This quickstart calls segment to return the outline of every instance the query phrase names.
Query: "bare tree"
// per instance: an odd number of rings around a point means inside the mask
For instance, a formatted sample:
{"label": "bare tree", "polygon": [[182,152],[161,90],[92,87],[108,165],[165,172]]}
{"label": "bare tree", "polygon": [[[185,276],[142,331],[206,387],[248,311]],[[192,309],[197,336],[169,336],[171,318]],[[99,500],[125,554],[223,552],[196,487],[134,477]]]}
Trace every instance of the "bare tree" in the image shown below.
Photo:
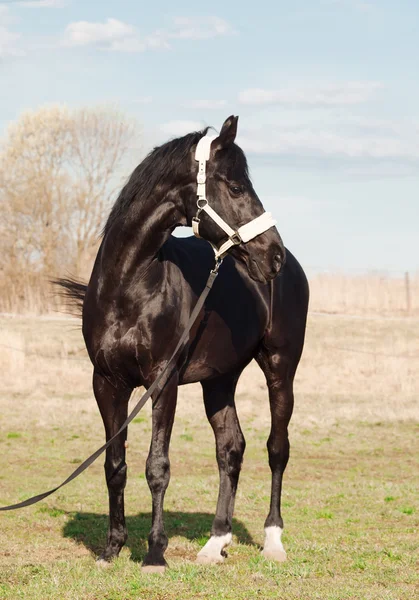
{"label": "bare tree", "polygon": [[9,126],[5,139],[0,146],[0,209],[2,217],[0,221],[0,284],[6,297],[13,290],[14,301],[25,302],[24,295],[47,278],[70,270],[78,276],[86,276],[96,251],[100,232],[112,197],[121,180],[121,167],[135,138],[139,133],[137,124],[114,109],[101,108],[71,110],[64,106],[54,106],[23,114],[19,120]]}

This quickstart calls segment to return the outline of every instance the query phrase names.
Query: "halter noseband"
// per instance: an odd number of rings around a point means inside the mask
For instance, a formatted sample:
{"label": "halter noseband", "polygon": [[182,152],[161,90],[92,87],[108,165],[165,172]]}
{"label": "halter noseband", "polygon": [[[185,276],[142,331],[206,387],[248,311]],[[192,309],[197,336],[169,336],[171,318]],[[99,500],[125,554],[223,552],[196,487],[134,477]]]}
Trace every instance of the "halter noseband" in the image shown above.
{"label": "halter noseband", "polygon": [[276,224],[276,220],[272,216],[270,212],[265,212],[251,221],[240,227],[236,230],[231,228],[217,213],[208,203],[206,196],[206,163],[210,157],[211,145],[216,136],[203,136],[197,145],[195,156],[195,160],[199,161],[199,165],[197,179],[197,194],[198,198],[197,203],[198,209],[196,215],[192,220],[192,228],[195,236],[200,237],[199,232],[200,215],[201,211],[205,211],[228,236],[228,240],[218,248],[211,243],[214,250],[216,261],[220,261],[232,246],[247,242],[259,235],[263,233]]}

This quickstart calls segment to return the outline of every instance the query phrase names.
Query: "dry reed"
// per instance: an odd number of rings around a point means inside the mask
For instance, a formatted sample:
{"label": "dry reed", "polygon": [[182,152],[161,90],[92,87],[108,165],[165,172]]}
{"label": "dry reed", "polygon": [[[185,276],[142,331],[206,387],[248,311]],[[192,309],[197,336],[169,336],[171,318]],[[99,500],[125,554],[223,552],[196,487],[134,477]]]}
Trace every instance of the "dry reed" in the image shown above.
{"label": "dry reed", "polygon": [[310,307],[311,311],[343,314],[366,315],[411,316],[419,316],[419,275],[409,276],[407,282],[404,274],[397,277],[372,273],[354,275],[343,273],[319,273],[309,277],[311,293]]}
{"label": "dry reed", "polygon": [[[300,429],[310,425],[321,426],[336,422],[360,420],[369,422],[419,420],[418,398],[419,388],[417,373],[419,365],[419,320],[348,319],[341,316],[310,315],[308,322],[306,342],[302,360],[296,379],[296,416],[293,421]],[[12,318],[0,317],[0,367],[2,374],[1,396],[4,403],[18,403],[30,421],[40,422],[47,413],[49,419],[61,423],[79,418],[80,411],[97,414],[97,410],[91,389],[91,365],[85,350],[78,320],[52,318],[16,316]],[[254,421],[268,428],[270,419],[265,380],[256,364],[252,361],[238,383],[238,409],[240,414],[251,414]],[[189,412],[202,411],[202,393],[199,383],[181,388],[179,403],[188,407]],[[147,405],[145,415],[151,409]]]}
{"label": "dry reed", "polygon": [[[405,274],[393,277],[372,273],[357,275],[341,273],[317,273],[309,276],[310,288],[310,311],[339,314],[394,316],[419,316],[419,275],[409,276],[408,288],[406,285]],[[66,307],[57,290],[45,277],[35,274],[18,281],[10,280],[0,276],[0,312],[37,315],[46,314],[56,311],[65,313]]]}

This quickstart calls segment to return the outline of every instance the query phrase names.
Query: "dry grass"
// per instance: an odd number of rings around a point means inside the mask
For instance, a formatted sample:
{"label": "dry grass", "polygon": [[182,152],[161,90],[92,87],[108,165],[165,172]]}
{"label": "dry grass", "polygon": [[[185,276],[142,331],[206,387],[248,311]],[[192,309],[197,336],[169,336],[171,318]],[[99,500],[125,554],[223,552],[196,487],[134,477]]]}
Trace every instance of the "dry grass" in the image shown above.
{"label": "dry grass", "polygon": [[[208,535],[216,500],[217,477],[212,434],[204,416],[199,385],[184,386],[181,390],[171,449],[172,479],[167,496],[165,516],[170,539],[167,557],[172,568],[162,577],[144,576],[137,566],[143,555],[150,521],[150,499],[144,476],[144,464],[150,437],[149,405],[130,428],[128,458],[127,514],[130,539],[113,568],[105,573],[95,568],[93,557],[104,545],[107,503],[101,458],[88,472],[40,505],[0,516],[0,598],[107,600],[217,598],[229,599],[272,598],[411,600],[415,596],[418,507],[417,481],[419,402],[419,323],[415,321],[363,320],[313,315],[309,318],[306,347],[296,382],[296,405],[291,428],[292,455],[284,486],[285,543],[290,557],[287,564],[276,566],[260,557],[259,546],[269,499],[269,473],[265,446],[269,425],[269,412],[264,378],[255,364],[250,364],[238,387],[238,410],[248,444],[236,506],[235,541],[226,564],[218,568],[197,566],[192,561]],[[3,461],[0,483],[0,504],[7,504],[46,489],[61,481],[80,461],[103,442],[103,428],[91,391],[91,368],[82,343],[79,321],[18,317],[0,319],[0,372],[0,445]]]}
{"label": "dry grass", "polygon": [[343,314],[370,315],[419,316],[419,276],[409,276],[407,284],[404,273],[394,277],[379,274],[367,273],[356,275],[333,273],[321,273],[310,276],[311,297],[310,306],[313,311]]}
{"label": "dry grass", "polygon": [[14,278],[8,277],[0,272],[0,312],[10,314],[29,314],[34,315],[50,313],[55,310],[59,310],[62,303],[58,297],[53,292],[49,283],[40,275],[24,276]]}
{"label": "dry grass", "polygon": [[[406,420],[419,418],[417,402],[419,390],[418,374],[419,362],[419,321],[403,320],[349,319],[335,315],[313,315],[309,317],[305,349],[296,380],[296,392],[299,398],[296,408],[297,414],[301,411],[310,422],[338,421],[343,418],[371,420],[377,419]],[[16,316],[0,318],[0,363],[3,393],[16,395],[26,411],[33,412],[34,403],[41,401],[48,413],[48,419],[73,418],[72,411],[79,411],[79,405],[70,401],[67,407],[66,400],[76,396],[86,403],[82,409],[93,413],[97,410],[91,394],[91,368],[81,335],[80,321],[71,318],[53,317],[32,318]],[[265,387],[264,376],[253,362],[239,381],[240,410],[249,410]],[[202,396],[199,384],[182,387],[181,397],[187,400]],[[269,409],[264,404],[264,410],[257,409],[257,416],[265,425],[269,420]],[[312,395],[322,395],[321,412],[310,405]]]}
{"label": "dry grass", "polygon": [[[337,314],[419,317],[419,275],[409,275],[409,302],[407,296],[405,275],[401,273],[397,276],[369,273],[358,274],[338,273],[308,273],[311,293],[310,300],[310,311]],[[38,315],[66,309],[56,290],[43,276],[22,277],[16,282],[2,279],[0,273],[0,312]]]}

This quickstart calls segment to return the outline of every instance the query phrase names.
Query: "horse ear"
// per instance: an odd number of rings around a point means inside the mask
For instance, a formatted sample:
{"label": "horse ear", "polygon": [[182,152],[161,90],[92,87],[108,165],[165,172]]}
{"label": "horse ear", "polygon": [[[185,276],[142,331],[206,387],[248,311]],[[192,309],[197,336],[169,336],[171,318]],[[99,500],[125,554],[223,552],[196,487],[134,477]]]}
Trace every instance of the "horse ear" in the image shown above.
{"label": "horse ear", "polygon": [[239,117],[232,115],[226,119],[222,127],[221,131],[219,135],[213,142],[211,146],[212,150],[217,151],[230,146],[234,143],[237,133],[237,126]]}

